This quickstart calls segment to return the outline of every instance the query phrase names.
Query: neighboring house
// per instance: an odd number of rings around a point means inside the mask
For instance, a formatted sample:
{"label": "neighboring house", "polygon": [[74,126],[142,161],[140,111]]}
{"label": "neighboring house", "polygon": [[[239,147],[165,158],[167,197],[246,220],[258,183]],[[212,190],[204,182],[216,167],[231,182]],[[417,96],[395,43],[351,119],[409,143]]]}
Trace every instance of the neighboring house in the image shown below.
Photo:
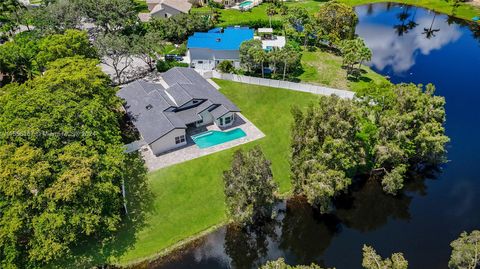
{"label": "neighboring house", "polygon": [[221,61],[227,60],[232,61],[237,68],[240,66],[239,49],[242,42],[253,39],[254,31],[246,27],[237,27],[217,28],[211,30],[206,33],[202,32],[197,32],[188,38],[187,45],[187,57],[190,62],[190,66],[197,69],[210,70],[214,69]]}
{"label": "neighboring house", "polygon": [[262,48],[265,50],[269,51],[273,49],[274,48],[282,48],[286,45],[286,40],[284,36],[277,36],[273,34],[273,29],[271,28],[258,28],[257,31],[257,36],[255,36],[255,39],[258,39],[262,41]]}
{"label": "neighboring house", "polygon": [[150,17],[167,18],[177,14],[184,13],[188,13],[192,6],[192,4],[186,0],[147,0],[147,5],[150,12]]}
{"label": "neighboring house", "polygon": [[137,80],[123,87],[117,94],[121,98],[125,101],[124,107],[130,118],[138,130],[143,139],[155,155],[158,155],[187,144],[187,138],[188,130],[211,124],[215,124],[220,127],[227,127],[234,124],[236,112],[240,112],[239,108],[229,100],[193,69],[176,67],[164,73],[158,83],[148,82],[144,80]]}

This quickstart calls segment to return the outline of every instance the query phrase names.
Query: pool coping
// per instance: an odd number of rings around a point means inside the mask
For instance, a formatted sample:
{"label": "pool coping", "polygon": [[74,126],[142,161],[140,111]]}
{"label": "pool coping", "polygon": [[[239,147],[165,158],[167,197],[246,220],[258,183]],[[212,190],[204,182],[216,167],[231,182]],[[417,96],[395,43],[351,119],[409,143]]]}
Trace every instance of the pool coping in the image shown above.
{"label": "pool coping", "polygon": [[240,113],[237,113],[236,123],[229,128],[220,130],[215,124],[207,127],[208,131],[228,131],[240,128],[246,133],[246,136],[213,146],[205,148],[200,148],[194,143],[189,143],[184,147],[166,153],[158,156],[155,156],[149,147],[145,146],[140,150],[145,161],[145,164],[150,172],[152,172],[167,167],[205,156],[225,150],[244,144],[263,138],[266,135],[244,116]]}

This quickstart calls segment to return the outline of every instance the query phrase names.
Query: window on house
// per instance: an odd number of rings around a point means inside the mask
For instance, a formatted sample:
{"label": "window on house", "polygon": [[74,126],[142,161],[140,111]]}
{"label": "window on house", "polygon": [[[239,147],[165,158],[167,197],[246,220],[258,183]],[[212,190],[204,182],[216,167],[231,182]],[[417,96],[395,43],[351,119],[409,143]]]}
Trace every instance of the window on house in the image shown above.
{"label": "window on house", "polygon": [[182,136],[175,137],[175,143],[178,144],[184,143],[186,141],[185,139],[185,135],[180,135]]}
{"label": "window on house", "polygon": [[166,19],[168,16],[167,14],[164,15]]}
{"label": "window on house", "polygon": [[230,116],[231,117],[226,117],[225,120],[225,125],[230,124],[232,121],[232,117]]}
{"label": "window on house", "polygon": [[203,118],[201,119],[196,122],[198,124],[196,125],[201,124],[203,123]]}
{"label": "window on house", "polygon": [[203,61],[198,61],[198,64],[203,64]]}

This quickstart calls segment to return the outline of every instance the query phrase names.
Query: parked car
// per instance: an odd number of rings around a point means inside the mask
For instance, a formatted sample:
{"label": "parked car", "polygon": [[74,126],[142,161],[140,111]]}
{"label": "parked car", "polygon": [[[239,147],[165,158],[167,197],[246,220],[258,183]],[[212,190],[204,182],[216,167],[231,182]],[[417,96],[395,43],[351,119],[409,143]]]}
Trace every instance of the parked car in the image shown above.
{"label": "parked car", "polygon": [[172,54],[168,54],[166,55],[165,56],[165,61],[183,61],[183,57],[179,55]]}

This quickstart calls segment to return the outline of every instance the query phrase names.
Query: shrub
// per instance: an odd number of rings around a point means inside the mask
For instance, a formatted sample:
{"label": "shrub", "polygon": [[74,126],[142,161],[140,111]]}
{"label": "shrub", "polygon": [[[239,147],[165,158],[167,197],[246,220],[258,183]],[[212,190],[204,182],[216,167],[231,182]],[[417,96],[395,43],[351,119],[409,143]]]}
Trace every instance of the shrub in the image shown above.
{"label": "shrub", "polygon": [[220,62],[217,67],[218,69],[219,70],[224,73],[232,73],[234,70],[235,69],[233,63],[230,61],[226,60],[221,62]]}
{"label": "shrub", "polygon": [[157,60],[156,67],[158,72],[165,72],[174,67],[189,67],[189,64],[187,63],[172,61],[167,61],[159,60],[158,62]]}

